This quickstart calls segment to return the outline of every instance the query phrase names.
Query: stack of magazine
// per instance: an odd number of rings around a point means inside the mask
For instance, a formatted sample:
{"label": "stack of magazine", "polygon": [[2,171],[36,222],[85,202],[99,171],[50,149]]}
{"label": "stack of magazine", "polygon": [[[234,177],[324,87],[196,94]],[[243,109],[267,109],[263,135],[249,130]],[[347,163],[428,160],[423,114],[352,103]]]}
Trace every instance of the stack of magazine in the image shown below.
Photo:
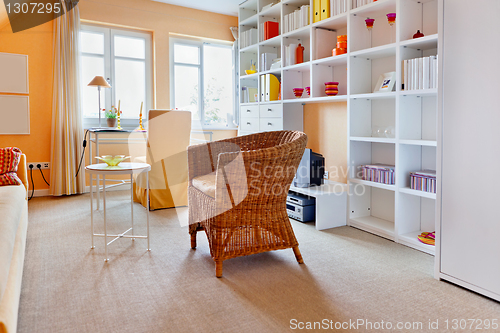
{"label": "stack of magazine", "polygon": [[393,165],[375,164],[370,165],[364,165],[360,168],[362,168],[362,179],[365,180],[375,182],[392,185],[395,184],[395,168]]}
{"label": "stack of magazine", "polygon": [[423,191],[427,192],[436,193],[436,170],[420,170],[422,171],[410,172],[411,184],[411,189]]}

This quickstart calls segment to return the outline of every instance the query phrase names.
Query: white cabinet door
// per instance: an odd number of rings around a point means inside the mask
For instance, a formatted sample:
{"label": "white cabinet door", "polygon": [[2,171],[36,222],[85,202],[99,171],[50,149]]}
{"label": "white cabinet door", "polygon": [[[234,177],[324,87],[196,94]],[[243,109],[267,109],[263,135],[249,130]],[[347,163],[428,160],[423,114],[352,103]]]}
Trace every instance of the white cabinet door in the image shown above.
{"label": "white cabinet door", "polygon": [[[440,276],[445,279],[447,275],[456,283],[461,284],[465,281],[466,286],[472,289],[480,288],[479,292],[500,294],[500,220],[499,216],[500,196],[500,178],[497,173],[500,162],[500,62],[498,58],[500,51],[500,41],[498,35],[498,19],[500,15],[500,0],[477,0],[473,2],[464,0],[444,0],[444,53],[439,55],[442,59],[443,68],[442,115],[442,182]],[[477,47],[466,47],[467,42],[472,40]]]}

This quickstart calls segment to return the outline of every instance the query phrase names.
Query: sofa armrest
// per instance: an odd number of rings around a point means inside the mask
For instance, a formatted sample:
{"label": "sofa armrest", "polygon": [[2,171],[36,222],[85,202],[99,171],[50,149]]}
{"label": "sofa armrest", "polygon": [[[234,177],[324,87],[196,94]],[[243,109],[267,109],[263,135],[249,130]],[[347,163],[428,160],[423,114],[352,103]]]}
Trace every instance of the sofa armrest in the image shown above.
{"label": "sofa armrest", "polygon": [[29,184],[28,186],[27,166],[26,155],[22,153],[21,158],[18,167],[17,174],[19,178],[22,182],[26,189],[26,190],[28,194]]}

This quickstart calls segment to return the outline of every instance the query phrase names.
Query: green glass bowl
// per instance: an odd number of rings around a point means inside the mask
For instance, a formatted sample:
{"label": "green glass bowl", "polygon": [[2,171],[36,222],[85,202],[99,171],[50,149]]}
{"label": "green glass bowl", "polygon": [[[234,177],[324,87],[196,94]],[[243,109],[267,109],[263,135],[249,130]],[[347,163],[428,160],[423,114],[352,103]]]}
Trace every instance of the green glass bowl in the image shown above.
{"label": "green glass bowl", "polygon": [[113,156],[111,155],[107,155],[100,157],[95,157],[98,159],[104,162],[109,166],[116,166],[123,161],[128,158],[130,158],[130,156],[120,155]]}

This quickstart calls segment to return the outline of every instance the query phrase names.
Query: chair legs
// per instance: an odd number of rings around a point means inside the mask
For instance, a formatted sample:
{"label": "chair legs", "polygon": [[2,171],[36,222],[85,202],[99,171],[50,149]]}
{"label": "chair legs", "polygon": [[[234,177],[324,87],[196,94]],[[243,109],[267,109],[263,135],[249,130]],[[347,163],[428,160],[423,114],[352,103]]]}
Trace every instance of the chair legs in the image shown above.
{"label": "chair legs", "polygon": [[196,237],[197,235],[197,231],[195,231],[190,234],[191,236],[191,247],[192,249],[196,249],[197,243]]}
{"label": "chair legs", "polygon": [[222,277],[223,265],[223,261],[221,261],[217,260],[216,262],[215,260],[216,266],[216,277],[218,278]]}
{"label": "chair legs", "polygon": [[293,247],[293,249],[296,259],[299,264],[303,264],[304,262],[302,257],[298,246],[294,246],[296,247]]}

